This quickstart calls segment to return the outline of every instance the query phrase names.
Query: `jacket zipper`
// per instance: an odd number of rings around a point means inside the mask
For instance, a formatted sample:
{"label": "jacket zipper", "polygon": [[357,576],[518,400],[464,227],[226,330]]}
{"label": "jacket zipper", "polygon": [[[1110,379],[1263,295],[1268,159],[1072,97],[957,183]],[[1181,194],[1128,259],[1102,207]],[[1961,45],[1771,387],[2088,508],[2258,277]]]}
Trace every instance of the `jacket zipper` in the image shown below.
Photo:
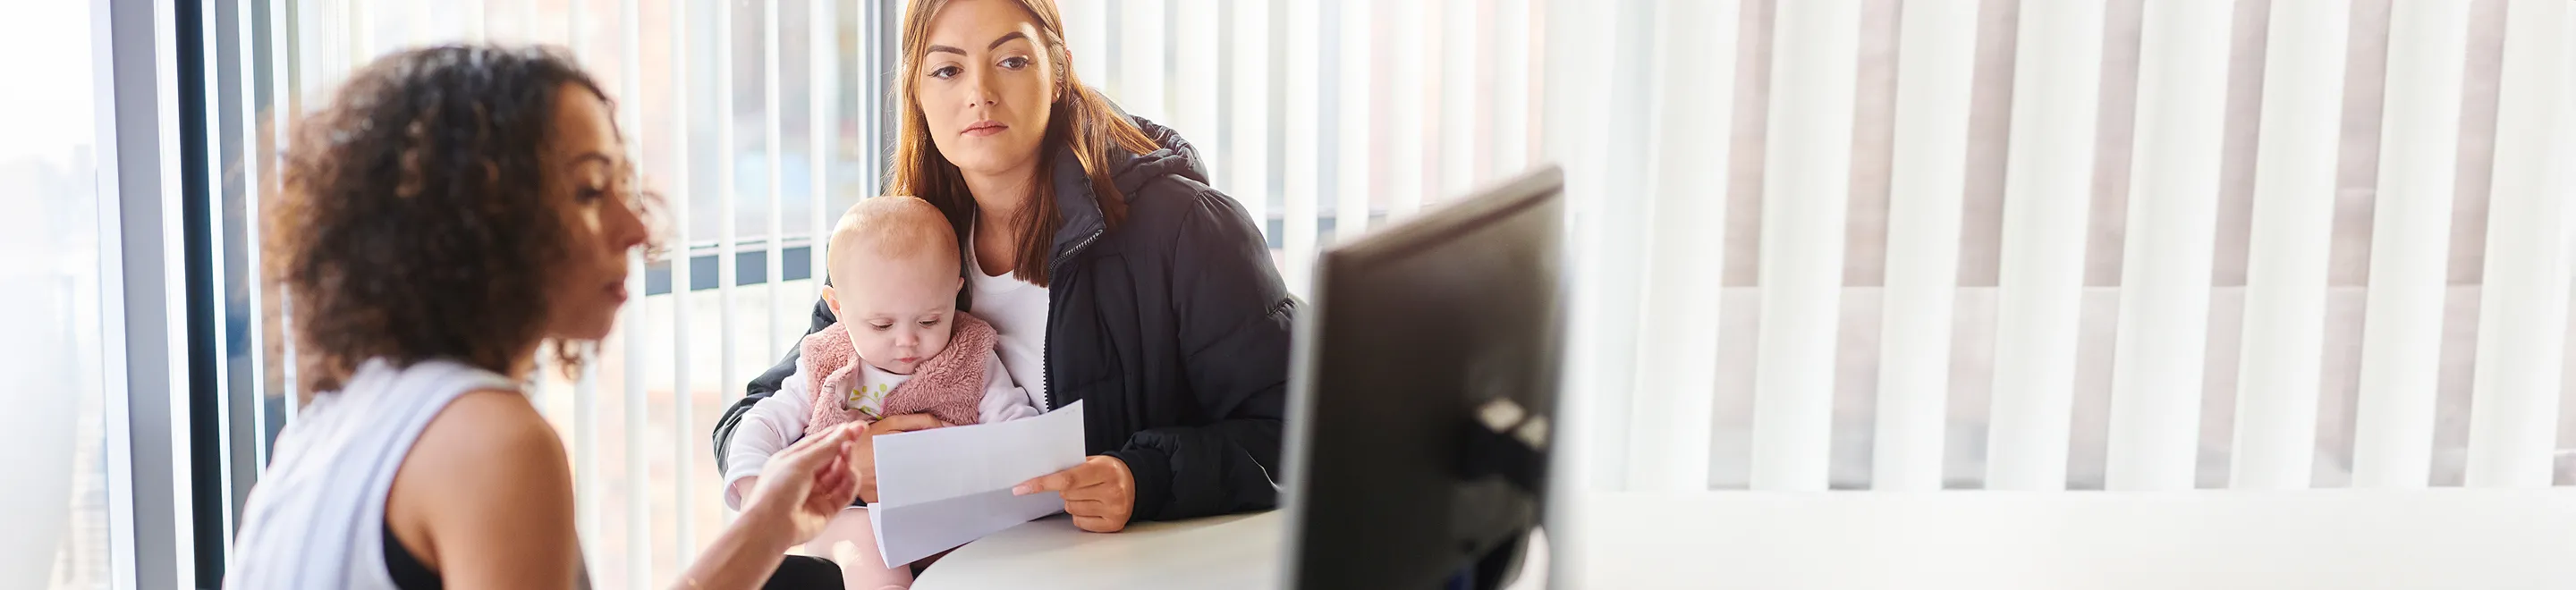
{"label": "jacket zipper", "polygon": [[[1051,386],[1053,379],[1052,359],[1054,346],[1050,341],[1048,354],[1041,354],[1042,371],[1041,376],[1041,390],[1045,391],[1046,403],[1049,412],[1061,407],[1061,396],[1056,395]],[[1095,230],[1082,240],[1076,243],[1063,254],[1050,261],[1048,276],[1052,279],[1057,275],[1063,263],[1079,253],[1105,234],[1105,230]],[[1051,287],[1050,291],[1048,335],[1051,335],[1060,310]]]}

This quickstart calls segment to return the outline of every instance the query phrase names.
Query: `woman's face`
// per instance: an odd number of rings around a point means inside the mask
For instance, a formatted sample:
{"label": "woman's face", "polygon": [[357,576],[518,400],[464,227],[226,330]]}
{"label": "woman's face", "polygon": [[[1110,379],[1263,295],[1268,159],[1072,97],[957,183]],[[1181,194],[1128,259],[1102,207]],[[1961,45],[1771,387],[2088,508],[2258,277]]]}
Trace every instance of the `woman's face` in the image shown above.
{"label": "woman's face", "polygon": [[916,74],[915,99],[922,112],[934,145],[948,162],[968,175],[999,175],[1027,169],[1037,161],[1057,93],[1056,66],[1043,46],[1043,32],[1026,10],[1010,0],[954,0],[939,10],[929,23],[928,47]]}
{"label": "woman's face", "polygon": [[548,326],[550,337],[589,340],[604,338],[612,328],[617,310],[626,301],[627,251],[645,242],[648,232],[637,211],[631,187],[627,186],[622,149],[605,103],[586,88],[568,83],[558,94],[553,142],[542,154],[544,195],[569,227],[568,252],[547,290],[551,313]]}

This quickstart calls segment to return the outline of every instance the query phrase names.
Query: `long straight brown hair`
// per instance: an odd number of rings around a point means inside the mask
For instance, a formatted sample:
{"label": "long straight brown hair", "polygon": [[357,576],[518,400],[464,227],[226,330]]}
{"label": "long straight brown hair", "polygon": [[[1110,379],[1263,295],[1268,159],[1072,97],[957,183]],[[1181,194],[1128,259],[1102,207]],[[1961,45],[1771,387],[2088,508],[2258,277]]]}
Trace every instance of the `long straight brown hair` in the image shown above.
{"label": "long straight brown hair", "polygon": [[[1060,14],[1053,0],[1014,0],[1037,21],[1043,38],[1039,40],[1056,76],[1057,100],[1049,107],[1050,121],[1042,142],[1034,201],[1021,207],[1017,219],[1009,220],[1017,250],[1015,277],[1042,287],[1050,284],[1049,263],[1054,235],[1063,224],[1053,184],[1057,162],[1051,155],[1057,146],[1068,146],[1088,177],[1109,229],[1120,226],[1126,214],[1125,200],[1107,169],[1111,147],[1138,154],[1159,150],[1158,144],[1111,106],[1107,100],[1083,84],[1070,67]],[[949,0],[913,0],[904,14],[901,43],[903,61],[897,86],[901,120],[885,194],[918,196],[941,208],[961,237],[969,234],[977,205],[958,169],[937,151],[916,93],[926,55],[930,22]]]}

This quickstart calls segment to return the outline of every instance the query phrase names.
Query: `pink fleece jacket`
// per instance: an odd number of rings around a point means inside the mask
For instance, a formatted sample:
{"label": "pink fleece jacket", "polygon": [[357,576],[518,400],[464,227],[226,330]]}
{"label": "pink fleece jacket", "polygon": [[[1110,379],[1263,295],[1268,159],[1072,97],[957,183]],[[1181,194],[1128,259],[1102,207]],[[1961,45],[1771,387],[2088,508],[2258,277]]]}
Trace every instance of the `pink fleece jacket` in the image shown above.
{"label": "pink fleece jacket", "polygon": [[[884,416],[926,412],[951,425],[971,425],[979,422],[979,404],[984,395],[986,360],[998,344],[997,332],[986,322],[961,312],[956,315],[951,339],[946,348],[918,365],[910,378],[887,393],[882,406]],[[815,398],[806,430],[807,434],[848,422],[870,423],[879,417],[845,407],[844,398],[860,374],[860,359],[848,335],[846,323],[837,323],[807,337],[800,343],[802,372],[813,379],[811,391]]]}

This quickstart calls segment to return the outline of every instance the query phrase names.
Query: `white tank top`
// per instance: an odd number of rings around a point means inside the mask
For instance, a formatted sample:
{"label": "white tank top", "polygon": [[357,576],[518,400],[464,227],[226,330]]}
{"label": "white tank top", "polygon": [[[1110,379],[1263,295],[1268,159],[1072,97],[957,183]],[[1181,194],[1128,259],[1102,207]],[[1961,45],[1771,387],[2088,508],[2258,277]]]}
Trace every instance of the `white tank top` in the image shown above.
{"label": "white tank top", "polygon": [[[974,307],[971,313],[994,327],[999,337],[999,353],[1003,366],[1016,383],[1030,394],[1031,400],[1043,413],[1048,407],[1049,385],[1044,378],[1047,326],[1049,318],[1049,289],[1022,280],[1007,272],[1000,276],[985,275],[975,260],[970,246],[965,252]],[[967,243],[972,243],[972,232]]]}
{"label": "white tank top", "polygon": [[434,359],[398,369],[379,359],[363,363],[341,391],[318,394],[278,436],[270,465],[248,497],[224,587],[234,589],[346,588],[371,590],[395,588],[384,559],[385,502],[400,464],[427,424],[454,399],[468,392],[489,389],[516,390],[519,386],[501,375],[461,363]]}

